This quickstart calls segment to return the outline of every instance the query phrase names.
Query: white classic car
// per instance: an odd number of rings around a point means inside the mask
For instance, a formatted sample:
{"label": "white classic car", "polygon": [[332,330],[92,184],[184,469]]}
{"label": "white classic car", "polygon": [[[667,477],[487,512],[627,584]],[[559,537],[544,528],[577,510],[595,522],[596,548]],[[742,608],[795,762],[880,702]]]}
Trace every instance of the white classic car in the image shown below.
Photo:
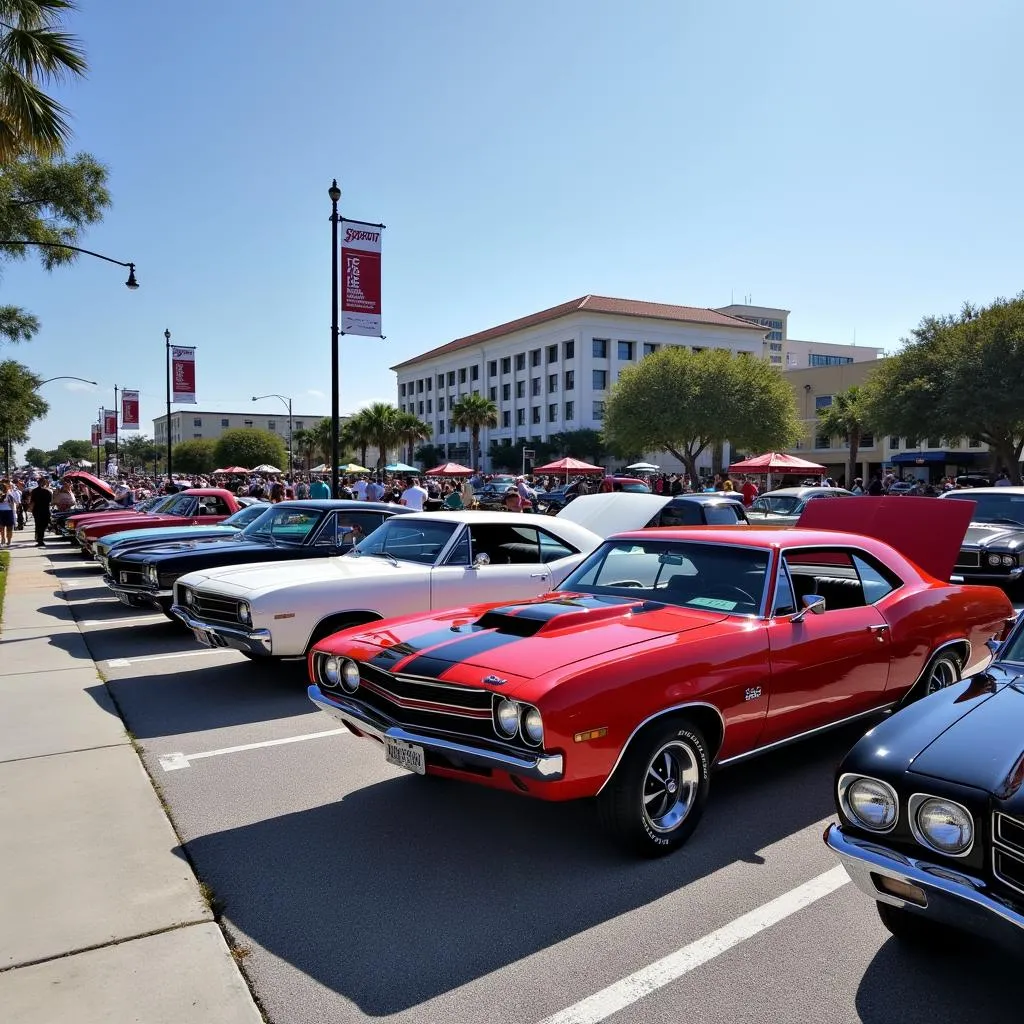
{"label": "white classic car", "polygon": [[561,583],[576,566],[610,534],[652,525],[671,498],[650,494],[613,493],[582,496],[555,517],[480,511],[415,513],[388,520],[345,555],[283,563],[230,566],[185,574],[176,581],[172,611],[205,646],[233,648],[251,657],[303,657],[317,641],[350,626],[422,611],[500,600],[518,600],[541,595]]}

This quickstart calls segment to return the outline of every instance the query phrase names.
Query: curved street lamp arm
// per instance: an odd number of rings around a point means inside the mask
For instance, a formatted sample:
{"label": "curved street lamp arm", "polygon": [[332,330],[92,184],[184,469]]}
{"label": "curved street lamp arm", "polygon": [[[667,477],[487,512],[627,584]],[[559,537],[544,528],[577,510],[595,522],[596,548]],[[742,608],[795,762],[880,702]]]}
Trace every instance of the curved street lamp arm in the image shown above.
{"label": "curved street lamp arm", "polygon": [[75,376],[61,375],[46,379],[40,382],[36,387],[40,387],[45,384],[49,383],[56,380],[67,379],[75,380],[95,386],[97,385],[97,382]]}
{"label": "curved street lamp arm", "polygon": [[135,290],[139,287],[135,277],[135,263],[120,261],[88,249],[64,243],[24,240],[0,240],[0,246],[30,245],[46,248],[56,248],[70,250],[88,255],[116,265],[129,268],[129,275],[126,285],[129,289]]}

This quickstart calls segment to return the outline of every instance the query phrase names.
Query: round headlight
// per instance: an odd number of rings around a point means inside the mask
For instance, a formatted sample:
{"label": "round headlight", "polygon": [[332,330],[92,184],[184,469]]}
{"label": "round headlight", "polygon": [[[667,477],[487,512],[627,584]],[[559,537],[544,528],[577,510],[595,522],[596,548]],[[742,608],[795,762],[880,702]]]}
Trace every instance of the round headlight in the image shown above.
{"label": "round headlight", "polygon": [[531,707],[527,707],[522,714],[521,723],[522,731],[524,736],[530,743],[539,744],[543,741],[543,726],[542,717],[538,709]]}
{"label": "round headlight", "polygon": [[507,699],[503,699],[497,704],[495,716],[497,729],[503,736],[510,737],[515,735],[518,729],[519,715],[519,709],[516,703]]}
{"label": "round headlight", "polygon": [[1016,560],[1015,556],[1009,555],[1003,555],[1001,559],[1002,565],[1007,567],[1011,567],[1016,564]]}
{"label": "round headlight", "polygon": [[1001,561],[1001,556],[997,554],[990,554],[987,559],[989,566],[998,566]]}
{"label": "round headlight", "polygon": [[245,625],[251,625],[252,621],[251,606],[246,602],[240,602],[238,608],[238,616],[240,621]]}
{"label": "round headlight", "polygon": [[148,581],[154,584],[158,584],[158,572],[157,567],[153,565],[149,565],[146,570]]}
{"label": "round headlight", "polygon": [[195,602],[195,592],[188,588],[184,588],[182,592],[182,600],[185,605],[190,606]]}
{"label": "round headlight", "polygon": [[332,686],[337,686],[341,680],[341,664],[340,659],[333,657],[328,657],[324,663],[323,670],[325,681]]}
{"label": "round headlight", "polygon": [[918,839],[938,852],[952,856],[964,855],[971,847],[973,842],[973,819],[967,810],[959,804],[950,800],[935,798],[927,798],[918,805],[912,815],[912,823]]}
{"label": "round headlight", "polygon": [[341,672],[342,686],[346,691],[351,693],[356,691],[360,684],[360,675],[358,667],[355,662],[346,659],[341,662]]}
{"label": "round headlight", "polygon": [[866,829],[882,832],[891,829],[896,822],[898,805],[896,795],[890,786],[877,780],[866,778],[859,778],[846,788],[844,802],[845,808],[854,820]]}

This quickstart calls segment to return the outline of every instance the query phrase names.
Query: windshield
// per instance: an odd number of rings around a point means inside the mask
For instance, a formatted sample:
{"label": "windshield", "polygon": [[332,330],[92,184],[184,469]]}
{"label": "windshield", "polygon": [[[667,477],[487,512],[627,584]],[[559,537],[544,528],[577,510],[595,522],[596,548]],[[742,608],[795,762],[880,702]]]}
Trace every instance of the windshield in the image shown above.
{"label": "windshield", "polygon": [[769,551],[738,546],[662,540],[607,541],[556,589],[589,594],[633,597],[697,609],[743,615],[756,615],[760,610],[769,560]]}
{"label": "windshield", "polygon": [[1011,633],[1009,638],[1002,646],[998,655],[998,662],[1008,661],[1020,663],[1024,661],[1024,625],[1019,621]]}
{"label": "windshield", "polygon": [[639,493],[650,493],[650,488],[641,483],[628,483],[621,485],[622,492]]}
{"label": "windshield", "polygon": [[220,525],[231,527],[240,528],[249,525],[266,512],[269,506],[262,504],[254,504],[245,507],[236,512],[223,521]]}
{"label": "windshield", "polygon": [[766,495],[756,498],[751,506],[751,510],[756,512],[780,514],[794,514],[798,511],[802,501],[796,495]]}
{"label": "windshield", "polygon": [[976,502],[976,507],[972,515],[972,521],[993,523],[1004,522],[1010,524],[1015,522],[1024,527],[1024,494],[974,494],[969,490],[961,492],[948,492],[945,500],[967,500]]}
{"label": "windshield", "polygon": [[432,566],[460,524],[454,523],[415,519],[412,523],[404,517],[394,517],[386,522],[355,546],[350,556],[377,556],[413,562]]}
{"label": "windshield", "polygon": [[267,543],[301,545],[323,518],[324,512],[319,510],[277,506],[271,506],[263,509],[258,518],[243,529],[240,534],[241,538]]}
{"label": "windshield", "polygon": [[174,494],[163,498],[157,501],[149,510],[154,513],[162,513],[170,509],[178,500],[178,495]]}

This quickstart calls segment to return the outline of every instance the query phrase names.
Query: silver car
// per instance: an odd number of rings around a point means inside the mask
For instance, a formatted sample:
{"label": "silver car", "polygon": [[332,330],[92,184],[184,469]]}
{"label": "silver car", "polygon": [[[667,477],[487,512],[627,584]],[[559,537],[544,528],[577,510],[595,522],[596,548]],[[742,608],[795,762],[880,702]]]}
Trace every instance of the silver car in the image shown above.
{"label": "silver car", "polygon": [[752,525],[772,524],[781,525],[795,525],[806,506],[812,500],[854,497],[851,491],[840,488],[817,486],[802,486],[776,489],[758,496],[747,509],[747,516]]}

